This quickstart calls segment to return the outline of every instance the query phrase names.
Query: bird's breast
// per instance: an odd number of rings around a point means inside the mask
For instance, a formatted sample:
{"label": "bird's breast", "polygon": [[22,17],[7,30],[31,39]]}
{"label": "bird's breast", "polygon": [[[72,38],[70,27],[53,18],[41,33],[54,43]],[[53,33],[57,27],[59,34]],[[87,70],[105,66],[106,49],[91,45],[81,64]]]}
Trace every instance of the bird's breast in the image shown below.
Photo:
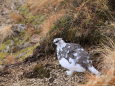
{"label": "bird's breast", "polygon": [[59,61],[60,65],[65,68],[71,70],[79,72],[84,72],[86,70],[79,64],[72,64],[75,62],[73,61],[74,62],[70,61],[73,63],[70,63],[67,59],[63,58],[62,57]]}
{"label": "bird's breast", "polygon": [[62,58],[59,60],[60,65],[63,67],[68,69],[69,67],[70,69],[70,63],[66,60],[68,59]]}

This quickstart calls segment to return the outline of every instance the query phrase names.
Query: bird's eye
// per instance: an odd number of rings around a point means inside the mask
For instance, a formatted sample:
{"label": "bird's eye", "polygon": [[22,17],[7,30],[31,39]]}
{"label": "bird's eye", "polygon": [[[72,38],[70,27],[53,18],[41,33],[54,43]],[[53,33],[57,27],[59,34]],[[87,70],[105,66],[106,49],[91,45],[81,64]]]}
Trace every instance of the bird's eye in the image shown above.
{"label": "bird's eye", "polygon": [[58,40],[53,43],[58,43],[60,41]]}

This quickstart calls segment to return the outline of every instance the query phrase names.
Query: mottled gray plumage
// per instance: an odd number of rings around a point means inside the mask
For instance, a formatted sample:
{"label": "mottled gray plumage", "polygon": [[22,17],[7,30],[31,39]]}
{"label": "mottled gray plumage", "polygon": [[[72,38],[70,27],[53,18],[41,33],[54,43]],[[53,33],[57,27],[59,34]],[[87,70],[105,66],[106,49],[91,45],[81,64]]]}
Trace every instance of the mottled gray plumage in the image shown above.
{"label": "mottled gray plumage", "polygon": [[90,55],[78,44],[73,43],[69,43],[63,42],[65,41],[61,39],[63,38],[57,38],[53,41],[57,46],[56,51],[59,62],[60,63],[62,67],[66,68],[70,71],[67,71],[67,75],[71,75],[74,74],[72,73],[76,71],[79,72],[83,72],[87,70],[88,70],[97,75],[100,75],[100,72],[99,72],[93,67],[92,62],[90,59]]}
{"label": "mottled gray plumage", "polygon": [[[89,60],[89,56],[90,57],[88,53],[78,44],[72,43],[67,43],[65,47],[62,48],[62,51],[57,52],[57,56],[60,57],[59,60],[62,58],[64,58],[68,60],[69,63],[69,58],[76,59],[76,62],[74,63],[82,65],[83,67],[87,69],[87,67],[91,65],[92,61],[91,63],[91,60]],[[73,54],[78,54],[76,56]]]}

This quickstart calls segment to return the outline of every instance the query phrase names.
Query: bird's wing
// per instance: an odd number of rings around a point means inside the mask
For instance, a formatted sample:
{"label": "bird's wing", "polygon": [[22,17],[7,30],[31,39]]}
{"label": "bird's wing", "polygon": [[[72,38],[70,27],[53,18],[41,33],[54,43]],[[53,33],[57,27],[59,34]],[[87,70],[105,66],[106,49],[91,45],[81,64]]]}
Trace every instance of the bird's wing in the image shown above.
{"label": "bird's wing", "polygon": [[71,55],[68,57],[78,58],[76,57],[89,58],[89,56],[88,52],[87,52],[78,44],[71,43],[70,46],[68,55]]}
{"label": "bird's wing", "polygon": [[89,60],[90,57],[88,53],[89,52],[87,52],[78,44],[72,44],[72,48],[71,46],[69,53],[68,54],[69,57],[75,59],[76,61],[76,63],[80,64],[84,67],[87,68],[85,67],[92,64],[90,63],[92,63],[90,59]]}

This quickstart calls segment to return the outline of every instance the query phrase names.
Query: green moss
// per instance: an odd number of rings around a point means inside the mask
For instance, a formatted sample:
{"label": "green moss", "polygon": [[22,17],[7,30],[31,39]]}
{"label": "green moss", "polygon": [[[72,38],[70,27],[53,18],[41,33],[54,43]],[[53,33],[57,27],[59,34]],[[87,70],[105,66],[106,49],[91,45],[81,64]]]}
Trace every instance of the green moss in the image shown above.
{"label": "green moss", "polygon": [[22,45],[23,44],[28,41],[29,41],[29,39],[31,36],[31,34],[27,34],[26,31],[21,32],[18,36],[15,37],[14,36],[12,40],[14,41],[16,47],[17,46]]}
{"label": "green moss", "polygon": [[9,53],[6,53],[0,52],[0,59],[4,59]]}
{"label": "green moss", "polygon": [[8,39],[4,42],[3,43],[7,45],[8,43],[9,45],[11,41],[12,40]]}
{"label": "green moss", "polygon": [[9,38],[8,40],[7,40],[0,44],[0,51],[7,49],[6,48],[10,43],[11,42]]}
{"label": "green moss", "polygon": [[1,44],[0,47],[0,51],[5,49],[6,48],[6,44]]}
{"label": "green moss", "polygon": [[28,12],[29,14],[29,9],[27,5],[28,4],[25,4],[18,8],[18,10],[19,10],[21,14],[26,15],[27,15]]}
{"label": "green moss", "polygon": [[0,65],[3,63],[0,59]]}
{"label": "green moss", "polygon": [[[1,50],[0,54],[0,58],[2,59],[8,55],[9,52],[9,55],[11,52],[13,56],[14,54],[14,57],[20,57],[19,60],[22,60],[30,55],[32,55],[33,51],[33,49],[34,49],[36,45],[31,46],[23,49],[18,48],[18,46],[22,46],[20,45],[24,46],[22,45],[30,40],[28,39],[32,36],[29,34],[28,35],[26,31],[23,31],[21,32],[16,36],[12,38],[5,40],[0,46],[0,52]],[[11,50],[11,51],[8,52],[8,53],[7,53],[3,52],[7,49],[7,46],[9,46]],[[14,44],[13,45],[9,45],[11,44],[11,40],[15,41],[14,42]]]}
{"label": "green moss", "polygon": [[[25,48],[27,48],[18,51],[16,53],[14,53],[14,55],[15,57],[19,57],[20,56],[19,60],[24,60],[26,57],[28,57],[29,55],[32,55],[33,51],[35,49],[36,45]],[[21,56],[20,55],[21,55]]]}

